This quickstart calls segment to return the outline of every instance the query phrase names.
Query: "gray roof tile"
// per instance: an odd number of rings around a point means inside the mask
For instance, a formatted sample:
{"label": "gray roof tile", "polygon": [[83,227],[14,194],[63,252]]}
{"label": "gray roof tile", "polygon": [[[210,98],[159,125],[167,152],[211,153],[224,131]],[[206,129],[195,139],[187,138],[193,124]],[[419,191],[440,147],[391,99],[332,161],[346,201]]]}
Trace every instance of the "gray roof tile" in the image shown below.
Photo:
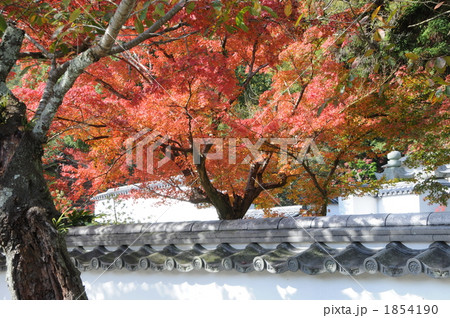
{"label": "gray roof tile", "polygon": [[413,250],[398,242],[391,242],[383,249],[379,251],[374,255],[364,260],[364,267],[367,272],[372,273],[380,272],[389,276],[400,276],[404,275],[408,273],[407,268],[407,263],[409,259],[413,258],[424,251],[419,250]]}
{"label": "gray roof tile", "polygon": [[[190,272],[194,270],[207,272],[234,271],[245,273],[255,271],[274,273],[281,273],[289,271],[314,275],[328,272],[349,275],[379,272],[392,277],[422,274],[435,278],[449,277],[450,269],[450,248],[445,242],[450,240],[450,213],[425,213],[423,214],[404,214],[362,215],[323,217],[275,218],[271,219],[195,222],[190,222],[82,227],[70,229],[66,239],[71,259],[81,271],[91,270],[168,271]],[[427,243],[428,247],[424,249],[411,249],[404,245],[411,242]],[[6,270],[6,256],[0,249],[0,270]],[[372,249],[365,247],[365,243],[381,243],[382,248]],[[342,248],[332,248],[326,243],[341,243]],[[262,243],[270,243],[271,248],[263,247]],[[244,244],[245,248],[237,248],[235,244]]]}

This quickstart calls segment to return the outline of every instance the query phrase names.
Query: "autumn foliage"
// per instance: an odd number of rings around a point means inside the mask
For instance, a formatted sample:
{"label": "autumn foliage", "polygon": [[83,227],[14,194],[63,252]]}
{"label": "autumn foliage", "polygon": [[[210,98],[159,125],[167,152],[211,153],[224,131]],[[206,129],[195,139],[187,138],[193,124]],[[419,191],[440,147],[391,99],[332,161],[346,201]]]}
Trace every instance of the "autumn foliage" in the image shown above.
{"label": "autumn foliage", "polygon": [[[220,218],[242,218],[251,203],[255,202],[264,207],[278,205],[277,195],[290,183],[288,197],[310,207],[312,212],[324,216],[330,199],[351,192],[363,183],[355,178],[345,164],[359,158],[382,157],[391,146],[408,147],[411,140],[420,140],[425,131],[432,133],[448,111],[448,98],[438,98],[432,93],[443,84],[426,85],[431,71],[423,68],[412,71],[406,65],[371,62],[369,72],[366,66],[376,55],[376,47],[356,52],[353,41],[366,37],[361,21],[365,16],[372,27],[384,22],[384,27],[372,29],[371,41],[381,51],[389,21],[382,17],[383,7],[371,4],[326,11],[320,1],[262,1],[193,1],[171,20],[162,33],[139,46],[104,59],[86,69],[66,96],[51,129],[45,161],[49,171],[48,177],[52,188],[62,190],[74,204],[87,205],[91,196],[113,186],[162,180],[174,184],[173,190],[162,194],[198,203],[210,203],[220,210],[233,210],[219,213]],[[39,45],[56,56],[56,62],[61,63],[94,42],[103,31],[115,7],[111,1],[97,1],[85,7],[83,1],[48,1],[44,4],[26,3],[32,15],[20,25],[32,34],[39,35]],[[27,41],[22,61],[16,72],[18,84],[13,91],[27,105],[30,119],[42,96],[49,62],[37,62],[25,53],[36,51],[37,44]],[[142,2],[138,3],[135,13],[120,35],[119,42],[142,31],[172,6],[173,1]],[[153,135],[152,144],[161,141],[150,158],[144,151],[142,161],[146,164],[170,157],[169,161],[151,172],[136,168],[137,157],[133,157],[134,166],[129,165],[126,141],[144,131]],[[271,83],[248,102],[243,102],[242,97],[265,79]],[[5,12],[13,15],[24,8],[5,6]],[[372,140],[383,140],[384,149],[374,150]],[[214,159],[213,153],[221,153],[222,159]],[[253,145],[258,145],[257,154],[251,151]],[[196,159],[196,151],[203,155]]]}

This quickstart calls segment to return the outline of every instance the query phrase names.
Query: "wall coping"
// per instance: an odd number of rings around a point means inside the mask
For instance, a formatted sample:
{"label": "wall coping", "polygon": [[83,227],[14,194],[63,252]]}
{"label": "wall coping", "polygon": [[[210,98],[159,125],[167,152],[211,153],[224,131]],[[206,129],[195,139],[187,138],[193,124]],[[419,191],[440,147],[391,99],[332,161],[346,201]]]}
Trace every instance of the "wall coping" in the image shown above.
{"label": "wall coping", "polygon": [[251,242],[260,243],[275,243],[288,242],[292,243],[315,242],[390,242],[394,241],[409,242],[421,242],[450,241],[450,212],[431,212],[425,213],[346,215],[319,217],[287,217],[256,219],[204,221],[149,223],[87,226],[69,229],[66,239],[68,246],[128,245],[157,244],[192,244],[247,243]]}
{"label": "wall coping", "polygon": [[[391,277],[424,274],[433,278],[450,278],[450,247],[446,242],[450,242],[450,211],[437,213],[350,215],[322,217],[278,218],[197,222],[174,222],[147,224],[133,224],[79,227],[70,229],[66,237],[70,257],[77,268],[82,271],[92,270],[167,271],[189,272],[194,271],[217,272],[235,270],[242,273],[261,271],[278,274],[286,272],[302,272],[309,275],[337,272],[346,275],[353,275],[381,273]],[[425,242],[429,246],[416,249],[405,246],[406,242]],[[0,250],[0,271],[6,270],[6,259]],[[370,248],[365,243],[384,243],[382,247]],[[334,248],[327,243],[343,243],[344,248]],[[261,243],[277,243],[276,247],[265,246]],[[215,248],[206,246],[216,242]],[[300,247],[294,243],[308,243]],[[233,244],[245,244],[243,248]]]}

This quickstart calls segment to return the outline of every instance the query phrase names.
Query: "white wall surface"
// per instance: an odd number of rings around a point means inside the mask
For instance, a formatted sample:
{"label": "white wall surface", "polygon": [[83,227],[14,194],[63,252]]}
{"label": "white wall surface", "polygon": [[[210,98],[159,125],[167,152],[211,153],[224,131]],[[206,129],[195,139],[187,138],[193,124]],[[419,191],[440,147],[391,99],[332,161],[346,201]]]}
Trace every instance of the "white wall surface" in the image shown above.
{"label": "white wall surface", "polygon": [[426,195],[422,195],[406,194],[407,195],[389,196],[383,196],[378,199],[378,213],[400,213],[431,212],[450,212],[450,199],[445,207],[438,204],[430,204],[425,198]]}
{"label": "white wall surface", "polygon": [[420,198],[418,195],[410,194],[405,195],[391,196],[385,196],[378,198],[378,209],[379,213],[405,213],[426,212],[433,212],[431,211],[420,211]]}
{"label": "white wall surface", "polygon": [[377,213],[377,198],[369,195],[361,197],[357,196],[350,196],[347,198],[339,198],[339,214],[343,215],[346,214],[368,214]]}
{"label": "white wall surface", "polygon": [[[354,277],[345,276],[339,273],[311,276],[298,272],[288,272],[281,274],[272,274],[265,272],[240,273],[235,271],[215,273],[208,273],[204,271],[194,271],[187,273],[142,271],[132,272],[123,270],[110,272],[92,271],[82,273],[82,278],[86,288],[89,299],[96,300],[108,299],[115,300],[225,300],[229,299],[246,300],[368,300],[376,299],[392,301],[397,300],[415,300],[424,299],[431,300],[450,299],[450,285],[447,279],[434,279],[422,274],[417,276],[408,275],[403,277],[393,278],[378,274],[374,275],[366,274]],[[4,273],[0,273],[0,299],[10,299],[9,292],[6,287]]]}
{"label": "white wall surface", "polygon": [[196,205],[186,202],[174,200],[167,200],[163,206],[160,200],[156,199],[144,199],[146,198],[132,199],[128,198],[126,199],[109,199],[96,201],[95,206],[95,214],[100,215],[99,222],[110,223],[157,222],[184,221],[199,220],[197,221],[218,220],[216,209],[212,207],[198,209]]}
{"label": "white wall surface", "polygon": [[338,210],[340,215],[347,214],[361,214],[384,213],[416,213],[420,212],[424,213],[429,212],[450,212],[450,199],[448,202],[447,206],[441,206],[438,204],[430,204],[425,198],[426,195],[404,194],[399,195],[392,195],[379,197],[367,196],[358,197],[356,196],[350,196],[347,198],[339,198],[339,206]]}

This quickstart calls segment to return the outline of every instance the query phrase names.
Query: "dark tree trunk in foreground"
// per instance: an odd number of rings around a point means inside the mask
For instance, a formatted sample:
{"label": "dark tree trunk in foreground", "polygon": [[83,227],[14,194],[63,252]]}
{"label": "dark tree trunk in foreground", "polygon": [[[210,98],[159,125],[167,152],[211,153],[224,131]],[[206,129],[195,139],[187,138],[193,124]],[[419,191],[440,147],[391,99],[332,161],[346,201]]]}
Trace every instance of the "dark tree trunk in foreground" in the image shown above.
{"label": "dark tree trunk in foreground", "polygon": [[42,174],[41,159],[42,150],[37,146],[31,134],[27,132],[16,131],[13,135],[7,136],[2,135],[1,142],[2,152],[1,156],[2,170],[0,185],[2,191],[0,225],[0,242],[5,252],[7,261],[7,282],[14,299],[86,299],[79,272],[70,260],[64,238],[56,230],[50,220],[54,217],[58,217],[58,213],[54,207],[46,184]]}
{"label": "dark tree trunk in foreground", "polygon": [[0,168],[0,245],[5,251],[7,263],[7,282],[13,299],[85,299],[86,297],[79,273],[70,260],[64,238],[54,228],[51,220],[58,216],[44,178],[41,162],[42,152],[41,142],[35,138],[27,123],[25,112],[26,108],[24,104],[18,101],[6,87],[5,83],[6,77],[14,63],[20,48],[24,33],[17,29],[7,29],[0,47]]}

